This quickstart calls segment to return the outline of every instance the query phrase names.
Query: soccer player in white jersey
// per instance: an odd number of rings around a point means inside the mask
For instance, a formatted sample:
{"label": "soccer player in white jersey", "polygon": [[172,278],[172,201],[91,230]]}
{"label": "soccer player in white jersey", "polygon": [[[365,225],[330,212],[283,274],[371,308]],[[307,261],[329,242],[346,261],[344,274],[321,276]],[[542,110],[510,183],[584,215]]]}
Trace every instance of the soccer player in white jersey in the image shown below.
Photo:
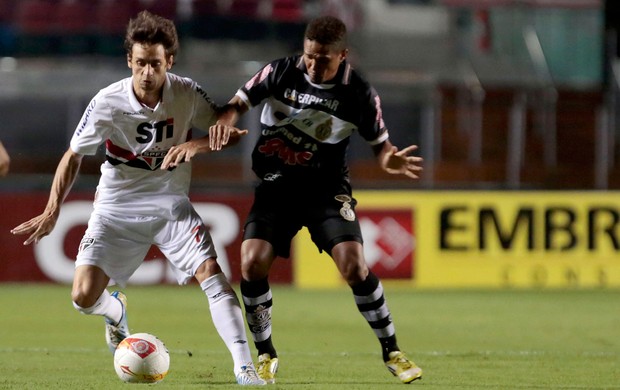
{"label": "soccer player in white jersey", "polygon": [[[302,54],[272,61],[241,87],[229,103],[230,112],[222,117],[221,125],[211,127],[209,140],[216,151],[225,143],[228,133],[238,131],[231,127],[240,115],[264,102],[260,120],[261,131],[252,155],[252,167],[260,181],[255,190],[254,203],[246,220],[241,251],[241,288],[248,324],[259,356],[257,368],[259,375],[269,383],[273,383],[279,364],[277,352],[272,339],[271,317],[273,298],[268,279],[269,272],[277,257],[289,257],[291,239],[305,225],[318,249],[329,254],[351,289],[358,309],[372,329],[380,342],[383,360],[389,371],[406,384],[422,378],[422,370],[406,357],[397,344],[395,327],[378,277],[371,272],[364,259],[362,233],[355,212],[356,202],[350,185],[347,158],[350,137],[356,132],[371,146],[382,169],[391,174],[401,174],[416,180],[420,169],[421,157],[408,155],[418,147],[413,144],[400,150],[390,142],[387,128],[383,120],[379,96],[366,80],[347,62],[346,27],[340,19],[327,16],[312,20],[306,28]],[[162,167],[167,167],[169,158],[165,159]]]}
{"label": "soccer player in white jersey", "polygon": [[[36,243],[51,232],[57,221],[61,206],[76,178],[84,155],[94,155],[99,145],[106,143],[106,160],[101,167],[101,175],[94,202],[94,209],[79,247],[72,290],[73,304],[80,313],[104,316],[106,328],[106,340],[112,352],[130,332],[127,320],[127,299],[120,291],[109,292],[106,288],[111,280],[122,287],[140,265],[152,244],[156,244],[169,261],[180,284],[196,279],[207,297],[214,325],[232,355],[237,383],[241,385],[265,385],[254,369],[239,301],[217,262],[217,256],[210,235],[188,198],[191,164],[182,164],[174,169],[159,169],[164,156],[173,150],[175,161],[187,162],[198,152],[208,148],[208,142],[192,140],[191,127],[207,129],[218,121],[221,111],[194,81],[170,73],[178,47],[178,37],[172,21],[144,11],[129,22],[125,40],[128,65],[133,75],[103,89],[92,99],[76,129],[70,143],[56,170],[48,202],[42,214],[12,229],[12,233],[29,235],[24,244]],[[239,130],[233,137],[240,137],[245,133]]]}

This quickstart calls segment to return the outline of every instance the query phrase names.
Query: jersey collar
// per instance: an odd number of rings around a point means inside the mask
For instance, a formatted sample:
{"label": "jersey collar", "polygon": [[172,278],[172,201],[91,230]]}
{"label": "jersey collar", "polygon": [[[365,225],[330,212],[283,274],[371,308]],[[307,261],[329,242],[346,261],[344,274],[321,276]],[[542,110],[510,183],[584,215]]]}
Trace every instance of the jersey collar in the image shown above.
{"label": "jersey collar", "polygon": [[335,83],[316,84],[311,82],[309,77],[307,73],[307,69],[304,61],[303,60],[303,55],[299,55],[299,56],[296,62],[296,67],[302,71],[303,71],[305,80],[314,87],[322,89],[328,89],[332,88],[337,84],[347,85],[350,83],[352,68],[349,62],[345,59],[340,65],[337,73],[334,79]]}
{"label": "jersey collar", "polygon": [[148,108],[142,105],[137,98],[133,89],[133,78],[131,77],[127,78],[128,88],[128,96],[129,102],[133,110],[138,111],[145,109],[149,111],[153,112],[157,110],[161,107],[162,103],[167,102],[172,100],[173,96],[172,88],[171,87],[170,75],[171,74],[167,73],[163,88],[162,94],[162,98],[155,108],[153,109]]}

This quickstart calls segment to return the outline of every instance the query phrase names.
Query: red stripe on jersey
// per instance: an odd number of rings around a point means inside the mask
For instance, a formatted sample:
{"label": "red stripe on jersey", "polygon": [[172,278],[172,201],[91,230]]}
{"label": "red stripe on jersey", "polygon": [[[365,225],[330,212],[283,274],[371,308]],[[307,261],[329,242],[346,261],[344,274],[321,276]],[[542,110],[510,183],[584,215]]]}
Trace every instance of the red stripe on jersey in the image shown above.
{"label": "red stripe on jersey", "polygon": [[137,158],[136,155],[127,150],[124,149],[118,146],[113,144],[110,140],[106,140],[106,149],[112,154],[117,157],[119,157],[129,161],[129,160],[133,160]]}

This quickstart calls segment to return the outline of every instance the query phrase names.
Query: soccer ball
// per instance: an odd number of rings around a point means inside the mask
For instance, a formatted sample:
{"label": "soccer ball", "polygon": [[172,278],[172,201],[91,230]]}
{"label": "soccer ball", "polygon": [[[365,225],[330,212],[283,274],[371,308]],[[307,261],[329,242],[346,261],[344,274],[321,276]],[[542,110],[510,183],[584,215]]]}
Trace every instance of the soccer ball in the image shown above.
{"label": "soccer ball", "polygon": [[159,382],[164,379],[168,372],[170,361],[169,353],[163,342],[155,336],[147,333],[137,333],[129,336],[120,343],[114,353],[114,367],[119,378],[125,382],[138,383],[154,383]]}

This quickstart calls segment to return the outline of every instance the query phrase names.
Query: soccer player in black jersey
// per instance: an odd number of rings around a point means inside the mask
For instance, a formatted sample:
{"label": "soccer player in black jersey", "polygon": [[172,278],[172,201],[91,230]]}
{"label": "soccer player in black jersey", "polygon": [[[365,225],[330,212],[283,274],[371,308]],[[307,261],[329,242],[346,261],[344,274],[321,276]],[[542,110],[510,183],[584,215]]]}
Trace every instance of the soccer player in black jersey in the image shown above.
{"label": "soccer player in black jersey", "polygon": [[390,143],[382,115],[379,95],[347,62],[346,27],[342,21],[333,17],[321,17],[308,23],[304,37],[303,54],[274,61],[268,64],[243,86],[229,102],[229,112],[210,128],[210,148],[215,151],[227,143],[228,135],[240,115],[262,102],[266,102],[261,117],[261,133],[252,155],[254,171],[261,181],[255,190],[255,200],[246,222],[241,250],[242,274],[241,289],[248,322],[259,356],[258,374],[269,383],[274,383],[278,364],[277,353],[271,338],[272,293],[268,281],[269,271],[276,257],[289,257],[291,239],[305,225],[319,250],[327,252],[333,259],[343,277],[352,289],[357,307],[379,338],[386,367],[403,382],[409,383],[422,377],[422,370],[407,358],[397,345],[395,330],[379,279],[368,269],[364,258],[360,226],[355,214],[356,201],[352,195],[346,159],[350,136],[356,131],[370,144],[382,169],[390,174],[403,174],[415,180],[420,170],[421,158],[408,155],[417,148],[414,144],[399,151]]}

